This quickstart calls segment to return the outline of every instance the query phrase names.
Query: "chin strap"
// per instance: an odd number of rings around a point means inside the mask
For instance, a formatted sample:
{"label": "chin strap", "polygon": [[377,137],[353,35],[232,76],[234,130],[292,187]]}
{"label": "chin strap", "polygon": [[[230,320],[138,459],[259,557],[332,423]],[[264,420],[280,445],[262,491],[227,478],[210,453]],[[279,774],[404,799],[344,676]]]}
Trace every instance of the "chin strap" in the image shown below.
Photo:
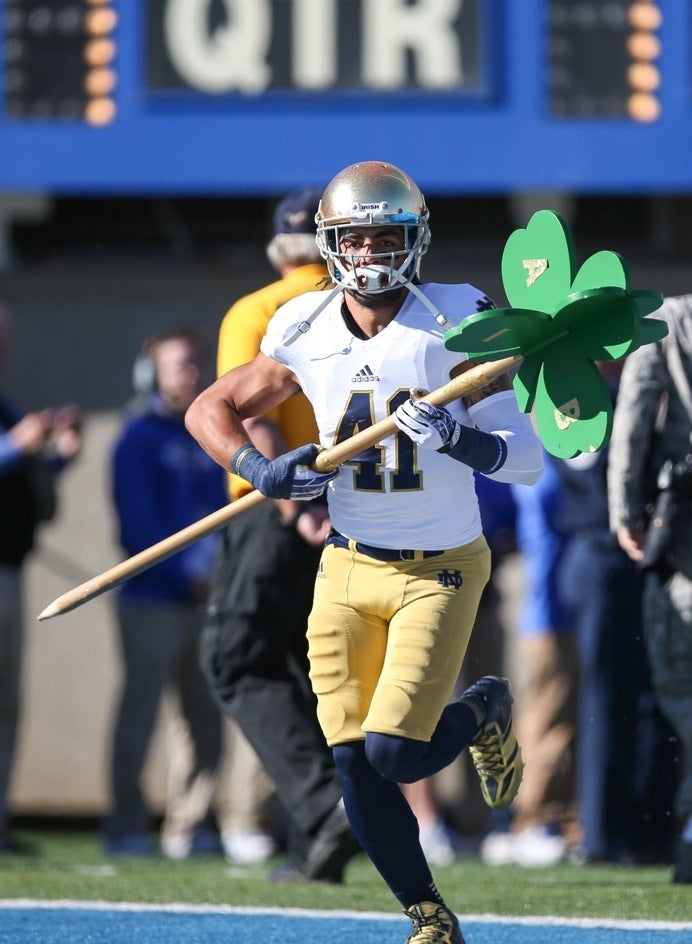
{"label": "chin strap", "polygon": [[[310,330],[311,325],[337,294],[349,288],[360,291],[357,281],[359,272],[364,272],[369,281],[373,278],[379,280],[381,273],[380,267],[372,266],[350,270],[340,282],[336,285],[308,318],[297,325],[296,329],[284,342],[285,347],[291,345]],[[395,281],[402,284],[420,300],[430,312],[440,326],[448,325],[448,319],[437,309],[416,284],[406,280],[397,268],[391,271]]]}
{"label": "chin strap", "polygon": [[325,309],[335,296],[343,290],[343,285],[340,283],[334,287],[323,301],[311,314],[307,319],[299,323],[295,331],[283,342],[285,346],[290,346],[302,336],[308,332],[312,324],[323,310]]}
{"label": "chin strap", "polygon": [[415,283],[408,283],[407,287],[428,309],[434,317],[437,323],[441,326],[448,324],[448,320],[432,303],[419,288]]}

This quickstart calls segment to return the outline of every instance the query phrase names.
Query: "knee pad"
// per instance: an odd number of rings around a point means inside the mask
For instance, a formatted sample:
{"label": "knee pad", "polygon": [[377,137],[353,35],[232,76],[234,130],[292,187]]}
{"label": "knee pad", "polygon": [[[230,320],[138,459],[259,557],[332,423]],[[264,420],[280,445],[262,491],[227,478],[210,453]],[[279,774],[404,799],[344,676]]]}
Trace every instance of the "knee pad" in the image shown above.
{"label": "knee pad", "polygon": [[342,782],[346,781],[353,782],[358,776],[358,771],[369,765],[365,753],[365,745],[363,741],[353,741],[336,745],[332,749],[332,754],[336,768]]}
{"label": "knee pad", "polygon": [[365,748],[365,754],[370,764],[386,779],[399,783],[412,783],[422,778],[419,771],[420,765],[429,746],[428,742],[419,741],[390,735],[370,732],[366,735]]}

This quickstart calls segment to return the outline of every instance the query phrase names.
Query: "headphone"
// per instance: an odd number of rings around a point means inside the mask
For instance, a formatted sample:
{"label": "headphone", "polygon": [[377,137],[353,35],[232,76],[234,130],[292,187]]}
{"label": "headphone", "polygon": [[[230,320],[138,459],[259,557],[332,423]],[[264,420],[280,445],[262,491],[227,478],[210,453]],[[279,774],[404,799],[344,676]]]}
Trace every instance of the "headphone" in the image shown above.
{"label": "headphone", "polygon": [[132,367],[131,380],[135,395],[145,395],[154,392],[157,388],[156,364],[151,354],[151,350],[156,339],[150,335],[142,342],[140,350],[135,359]]}

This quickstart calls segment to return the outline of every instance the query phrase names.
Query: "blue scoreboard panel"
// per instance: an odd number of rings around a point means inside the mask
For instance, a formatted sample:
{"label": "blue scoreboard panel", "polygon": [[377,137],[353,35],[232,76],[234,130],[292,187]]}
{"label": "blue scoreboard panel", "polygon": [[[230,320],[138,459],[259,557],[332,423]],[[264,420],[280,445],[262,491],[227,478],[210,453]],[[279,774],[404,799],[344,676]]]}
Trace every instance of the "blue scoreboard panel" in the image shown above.
{"label": "blue scoreboard panel", "polygon": [[404,166],[428,192],[462,195],[554,190],[576,193],[679,193],[692,191],[692,5],[686,0],[265,0],[0,0],[0,192],[45,191],[66,194],[266,195],[308,182],[323,183],[345,164],[364,159],[384,159]]}

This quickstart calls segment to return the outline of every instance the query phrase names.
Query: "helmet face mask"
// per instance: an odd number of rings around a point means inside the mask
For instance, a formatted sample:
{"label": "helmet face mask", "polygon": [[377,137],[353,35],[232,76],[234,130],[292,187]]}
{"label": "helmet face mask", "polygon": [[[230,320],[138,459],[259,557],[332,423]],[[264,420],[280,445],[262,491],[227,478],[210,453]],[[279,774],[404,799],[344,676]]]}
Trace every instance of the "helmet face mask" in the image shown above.
{"label": "helmet face mask", "polygon": [[[352,291],[368,295],[379,294],[406,286],[419,276],[421,256],[427,251],[430,240],[427,209],[423,195],[412,179],[396,166],[382,162],[363,162],[344,169],[325,188],[316,217],[318,246],[334,283]],[[342,250],[344,235],[350,230],[370,227],[381,229],[385,227],[400,227],[403,232],[403,249],[367,254],[364,260],[362,254]]]}

